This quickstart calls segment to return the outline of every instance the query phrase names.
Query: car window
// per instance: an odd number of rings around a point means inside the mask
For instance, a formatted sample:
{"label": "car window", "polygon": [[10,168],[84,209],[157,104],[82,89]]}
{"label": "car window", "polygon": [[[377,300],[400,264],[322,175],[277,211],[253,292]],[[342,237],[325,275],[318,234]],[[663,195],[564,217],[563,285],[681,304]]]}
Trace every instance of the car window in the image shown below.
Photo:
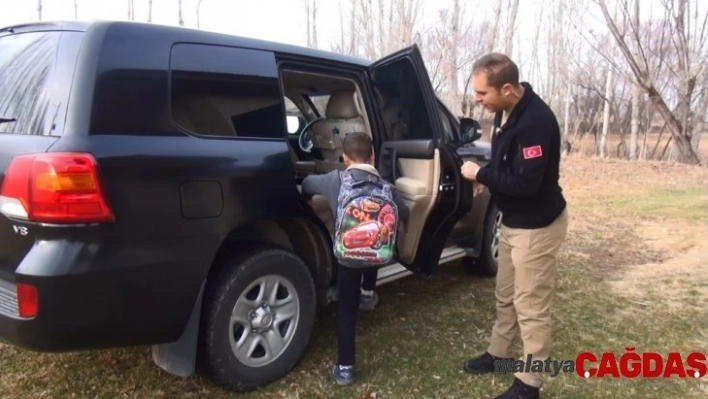
{"label": "car window", "polygon": [[438,106],[439,116],[441,121],[445,139],[446,143],[452,143],[456,142],[457,138],[458,129],[457,128],[459,124],[456,119],[442,103],[438,102]]}
{"label": "car window", "polygon": [[325,95],[310,95],[309,98],[311,102],[316,110],[317,114],[321,117],[325,117],[327,104],[328,104],[330,96],[329,94]]}
{"label": "car window", "polygon": [[0,125],[0,133],[6,133],[60,136],[63,132],[67,107],[74,70],[83,33],[77,32],[53,32],[30,32],[0,36],[0,118],[4,118]]}
{"label": "car window", "polygon": [[285,110],[286,116],[287,132],[290,134],[295,134],[299,132],[306,122],[306,118],[305,117],[295,103],[287,97],[284,97]]}
{"label": "car window", "polygon": [[400,140],[433,139],[433,131],[424,96],[419,85],[414,67],[410,60],[403,59],[376,69],[373,75],[373,79],[375,90],[382,101],[382,115],[385,127],[386,140]]}
{"label": "car window", "polygon": [[175,121],[181,128],[197,135],[246,137],[285,137],[287,130],[283,102],[278,81],[274,55],[265,51],[220,46],[189,44],[178,44],[173,47],[171,58],[171,92],[172,114]]}

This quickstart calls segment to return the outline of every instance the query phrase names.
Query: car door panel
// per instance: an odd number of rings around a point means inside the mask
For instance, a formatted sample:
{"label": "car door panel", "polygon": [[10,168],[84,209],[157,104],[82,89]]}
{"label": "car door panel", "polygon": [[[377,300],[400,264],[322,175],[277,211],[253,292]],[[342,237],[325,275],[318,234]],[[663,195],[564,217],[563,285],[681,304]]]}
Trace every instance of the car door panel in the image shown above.
{"label": "car door panel", "polygon": [[432,140],[404,140],[400,141],[389,141],[382,144],[380,169],[386,179],[394,183],[396,192],[408,209],[408,217],[398,234],[397,245],[399,261],[403,263],[409,264],[414,262],[419,240],[427,218],[437,201],[440,171],[440,159],[439,152]]}
{"label": "car door panel", "polygon": [[[461,159],[452,147],[446,143],[437,106],[437,101],[418,47],[414,45],[397,52],[372,64],[370,74],[374,92],[389,100],[394,99],[399,110],[410,118],[400,122],[384,119],[388,112],[380,112],[382,128],[390,135],[395,130],[390,127],[392,122],[397,124],[396,136],[384,139],[379,150],[379,168],[396,187],[397,192],[403,199],[411,215],[398,239],[399,262],[411,270],[428,275],[432,273],[455,223],[471,208],[471,185],[465,182],[460,173]],[[398,138],[398,132],[404,132],[402,139]]]}

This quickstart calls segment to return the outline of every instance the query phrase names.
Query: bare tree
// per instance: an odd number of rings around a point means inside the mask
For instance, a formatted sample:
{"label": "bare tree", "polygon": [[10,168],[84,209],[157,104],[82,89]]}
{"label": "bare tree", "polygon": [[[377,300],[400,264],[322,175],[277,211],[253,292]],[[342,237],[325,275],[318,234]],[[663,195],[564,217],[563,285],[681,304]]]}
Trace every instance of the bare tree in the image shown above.
{"label": "bare tree", "polygon": [[147,21],[150,22],[152,22],[153,1],[154,0],[148,0],[148,17]]}
{"label": "bare tree", "polygon": [[37,8],[38,12],[38,20],[42,21],[42,0],[38,0],[38,4]]}
{"label": "bare tree", "polygon": [[701,137],[706,127],[706,117],[708,117],[708,70],[703,75],[701,88],[700,99],[695,113],[696,117],[695,127],[691,141],[691,145],[694,151],[698,152]]}
{"label": "bare tree", "polygon": [[[632,106],[630,142],[629,151],[629,160],[637,160],[637,145],[639,125],[639,118],[640,116],[639,109],[641,97],[641,88],[638,84],[633,84],[632,97]],[[634,0],[634,25],[638,31],[641,31],[640,22],[640,11],[639,0]]]}
{"label": "bare tree", "polygon": [[422,0],[349,0],[350,14],[347,22],[340,5],[340,20],[342,21],[340,29],[340,37],[334,45],[335,49],[348,49],[347,53],[373,60],[414,43],[422,44],[423,36],[418,30],[420,11]]}
{"label": "bare tree", "polygon": [[519,6],[519,0],[509,0],[511,10],[508,17],[508,23],[506,33],[505,52],[508,56],[512,57],[514,34],[516,30],[515,28],[515,24]]}
{"label": "bare tree", "polygon": [[74,0],[74,9],[75,19],[78,19],[78,0]]}
{"label": "bare tree", "polygon": [[[647,51],[648,44],[642,38],[639,28],[630,17],[632,12],[627,0],[620,1],[621,12],[624,16],[623,25],[614,17],[610,15],[605,0],[597,0],[612,35],[631,71],[630,78],[642,88],[667,123],[676,149],[677,161],[696,165],[700,162],[691,144],[692,128],[689,122],[690,110],[697,79],[706,69],[705,45],[708,34],[707,28],[708,14],[700,17],[696,13],[691,21],[688,0],[662,0],[665,7],[665,14],[661,23],[665,36],[661,36],[661,44],[667,43],[676,62],[661,61],[671,72],[669,79],[676,92],[677,106],[672,110],[667,101],[668,95],[659,89],[657,75],[651,68]],[[611,57],[607,57],[608,61],[615,62]]]}
{"label": "bare tree", "polygon": [[317,28],[316,30],[317,21],[316,17],[317,11],[317,0],[303,0],[305,8],[307,19],[306,28],[307,26],[307,46],[309,47],[318,48],[317,37]]}
{"label": "bare tree", "polygon": [[[502,8],[502,0],[495,0],[493,11],[494,15],[491,19],[491,30],[488,21],[482,23],[488,28],[479,32],[491,32],[486,34],[480,34],[477,40],[481,44],[486,37],[486,45],[483,49],[481,48],[474,52],[476,57],[480,55],[483,50],[486,53],[492,52],[495,48],[495,45],[499,30],[499,21],[501,20]],[[470,86],[473,76],[471,67],[464,86],[461,110],[463,115],[471,115],[474,107],[474,102],[472,101],[470,96],[471,90]]]}
{"label": "bare tree", "polygon": [[128,12],[127,19],[132,21],[133,20],[135,19],[134,10],[134,0],[128,0],[128,9],[127,14]]}
{"label": "bare tree", "polygon": [[202,4],[202,0],[198,0],[196,8],[196,15],[197,25],[197,29],[200,29],[200,9]]}
{"label": "bare tree", "polygon": [[424,33],[424,40],[421,50],[426,61],[426,65],[434,88],[441,99],[451,110],[457,110],[460,105],[459,79],[462,71],[468,71],[472,55],[470,50],[474,50],[474,46],[470,46],[477,38],[476,33],[472,34],[472,21],[465,22],[466,6],[459,0],[454,0],[452,8],[439,10],[438,17],[433,26]]}
{"label": "bare tree", "polygon": [[612,92],[612,86],[613,70],[612,65],[608,64],[607,73],[606,77],[605,102],[603,114],[603,126],[602,130],[601,139],[599,140],[598,153],[601,158],[604,158],[606,155],[606,148],[607,136],[609,131],[610,117],[610,104]]}
{"label": "bare tree", "polygon": [[344,13],[342,7],[342,0],[339,0],[338,7],[339,5],[340,29],[340,35],[339,39],[332,43],[333,50],[340,53],[351,55],[358,55],[358,49],[357,44],[358,42],[358,34],[356,30],[356,9],[353,2],[350,2],[349,16],[347,22],[345,22]]}
{"label": "bare tree", "polygon": [[182,8],[182,0],[178,0],[178,20],[179,26],[184,26],[184,22]]}

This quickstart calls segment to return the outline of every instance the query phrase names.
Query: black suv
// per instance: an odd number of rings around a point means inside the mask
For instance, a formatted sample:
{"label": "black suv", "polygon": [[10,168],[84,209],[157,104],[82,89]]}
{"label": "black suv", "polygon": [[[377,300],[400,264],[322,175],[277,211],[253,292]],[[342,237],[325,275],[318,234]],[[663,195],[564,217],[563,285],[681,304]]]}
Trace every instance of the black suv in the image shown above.
{"label": "black suv", "polygon": [[281,378],[299,361],[310,337],[318,305],[325,305],[333,259],[330,234],[332,221],[325,198],[305,198],[298,190],[302,176],[341,168],[342,136],[352,131],[365,131],[374,139],[377,167],[407,201],[411,216],[398,238],[398,263],[380,269],[379,284],[415,273],[430,276],[439,264],[461,258],[465,266],[491,276],[496,273],[495,242],[499,214],[486,193],[473,200],[472,185],[460,177],[460,164],[466,159],[489,160],[489,145],[479,142],[479,124],[470,119],[457,119],[436,97],[417,46],[409,47],[375,62],[317,50],[181,28],[123,22],[33,24],[0,28],[0,338],[5,342],[35,351],[53,352],[152,344],[154,362],[170,373],[186,377],[200,366],[213,381],[232,390],[249,390]]}

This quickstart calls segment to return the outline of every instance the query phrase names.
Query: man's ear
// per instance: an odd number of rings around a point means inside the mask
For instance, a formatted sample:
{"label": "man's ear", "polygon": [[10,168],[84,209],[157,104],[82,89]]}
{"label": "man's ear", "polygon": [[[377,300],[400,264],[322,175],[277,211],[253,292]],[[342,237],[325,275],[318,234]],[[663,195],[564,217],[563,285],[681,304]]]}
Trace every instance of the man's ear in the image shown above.
{"label": "man's ear", "polygon": [[508,96],[512,94],[513,94],[513,87],[508,83],[507,83],[503,85],[501,90],[504,96]]}

